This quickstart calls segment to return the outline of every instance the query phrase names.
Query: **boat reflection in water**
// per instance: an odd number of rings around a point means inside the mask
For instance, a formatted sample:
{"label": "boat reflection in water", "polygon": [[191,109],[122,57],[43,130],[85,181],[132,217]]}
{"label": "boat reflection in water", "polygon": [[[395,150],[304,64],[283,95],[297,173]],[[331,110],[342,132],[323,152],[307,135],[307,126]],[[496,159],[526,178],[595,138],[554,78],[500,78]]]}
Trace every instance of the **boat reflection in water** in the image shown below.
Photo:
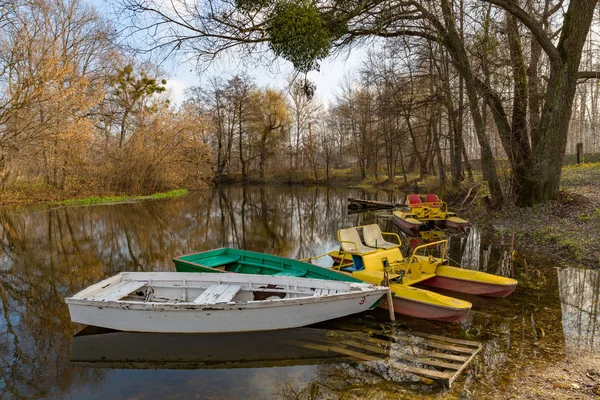
{"label": "boat reflection in water", "polygon": [[256,368],[325,364],[384,359],[386,355],[385,347],[375,353],[363,348],[355,352],[357,356],[350,356],[330,349],[337,349],[336,344],[340,339],[338,331],[314,328],[301,328],[262,332],[206,334],[171,334],[122,332],[89,326],[73,337],[71,348],[71,362],[72,366],[121,369],[211,369]]}

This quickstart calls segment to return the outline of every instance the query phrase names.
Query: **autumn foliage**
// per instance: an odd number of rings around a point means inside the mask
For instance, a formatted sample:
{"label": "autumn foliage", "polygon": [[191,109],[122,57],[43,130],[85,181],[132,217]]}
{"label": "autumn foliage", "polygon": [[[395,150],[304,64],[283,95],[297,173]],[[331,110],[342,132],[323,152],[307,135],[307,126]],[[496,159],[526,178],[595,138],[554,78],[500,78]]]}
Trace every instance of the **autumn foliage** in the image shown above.
{"label": "autumn foliage", "polygon": [[158,78],[159,72],[150,65],[135,65],[117,46],[113,28],[95,10],[79,0],[53,1],[42,0],[0,3],[1,26],[0,45],[0,188],[5,196],[18,189],[27,192],[29,187],[42,188],[48,192],[69,195],[97,193],[130,193],[141,194],[183,187],[194,188],[203,185],[211,176],[211,153],[203,138],[204,121],[198,118],[192,109],[170,105],[164,94],[166,81]]}

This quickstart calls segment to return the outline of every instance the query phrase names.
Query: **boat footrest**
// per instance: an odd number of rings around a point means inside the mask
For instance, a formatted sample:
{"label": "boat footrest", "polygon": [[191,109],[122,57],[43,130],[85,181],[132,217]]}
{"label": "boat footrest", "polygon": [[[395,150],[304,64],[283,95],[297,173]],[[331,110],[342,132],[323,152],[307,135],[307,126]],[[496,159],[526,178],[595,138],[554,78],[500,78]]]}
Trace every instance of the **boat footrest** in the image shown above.
{"label": "boat footrest", "polygon": [[213,284],[206,289],[200,296],[193,301],[193,303],[198,304],[211,304],[226,303],[230,302],[241,289],[241,285]]}
{"label": "boat footrest", "polygon": [[317,296],[324,296],[334,294],[338,293],[336,289],[325,289],[317,288],[314,293],[316,297]]}

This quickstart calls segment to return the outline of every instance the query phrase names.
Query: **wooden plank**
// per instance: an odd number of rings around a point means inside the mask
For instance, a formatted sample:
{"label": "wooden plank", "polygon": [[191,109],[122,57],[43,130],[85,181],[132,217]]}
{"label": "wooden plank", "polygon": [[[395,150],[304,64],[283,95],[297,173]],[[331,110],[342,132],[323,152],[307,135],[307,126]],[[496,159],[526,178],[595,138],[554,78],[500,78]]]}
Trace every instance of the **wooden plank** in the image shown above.
{"label": "wooden plank", "polygon": [[365,344],[352,340],[344,340],[335,342],[336,344],[340,344],[348,346],[355,347],[369,351],[386,355],[389,355],[389,348],[385,349],[378,346]]}
{"label": "wooden plank", "polygon": [[213,284],[208,287],[200,296],[193,301],[193,303],[198,304],[216,304],[221,295],[227,291],[231,285],[221,284]]}
{"label": "wooden plank", "polygon": [[472,341],[441,336],[437,335],[411,331],[410,334],[411,335],[431,339],[450,343],[459,344],[471,347],[478,348],[481,344],[478,342]]}
{"label": "wooden plank", "polygon": [[423,368],[410,366],[393,360],[394,367],[401,370],[415,374],[421,376],[436,380],[440,380],[448,382],[452,375],[446,372],[440,372],[440,371]]}
{"label": "wooden plank", "polygon": [[143,287],[149,283],[146,281],[120,281],[120,282],[107,288],[100,292],[96,295],[90,297],[91,300],[108,301],[114,301],[118,300]]}
{"label": "wooden plank", "polygon": [[463,365],[448,381],[448,387],[450,387],[454,381],[460,374],[470,363],[475,356],[479,353],[482,348],[482,345],[480,345]]}
{"label": "wooden plank", "polygon": [[402,359],[426,365],[442,368],[458,371],[463,365],[463,363],[457,364],[459,363],[452,363],[433,360],[426,358],[411,356],[405,356],[407,357],[402,357]]}
{"label": "wooden plank", "polygon": [[429,351],[425,351],[421,350],[423,351],[419,351],[419,355],[425,357],[435,357],[435,358],[462,362],[462,363],[466,362],[469,358],[469,356],[466,356],[450,354],[438,352]]}
{"label": "wooden plank", "polygon": [[[408,341],[416,345],[420,344],[445,350],[457,352],[470,355],[475,349],[468,349],[461,346],[453,346],[439,341],[419,340],[413,340],[408,336],[405,337],[381,332],[374,332],[375,334],[383,336],[390,337],[404,341]],[[455,361],[466,361],[469,356],[462,356],[443,353],[422,351],[421,353],[440,358],[444,358]],[[367,331],[356,325],[340,325],[341,331],[345,330],[362,331]],[[357,336],[352,338],[355,339],[368,340],[383,344],[388,342],[384,340],[366,336],[366,337]],[[482,344],[472,341],[464,341],[478,348]],[[421,336],[422,333],[414,334],[418,332],[411,332],[410,335],[417,336]],[[438,338],[446,340],[444,336],[428,335]],[[452,340],[462,341],[464,340],[448,338]]]}
{"label": "wooden plank", "polygon": [[385,346],[389,347],[394,343],[389,341],[371,337],[364,335],[366,336],[351,335],[351,339],[358,341],[364,341],[376,344],[384,345]]}
{"label": "wooden plank", "polygon": [[448,345],[444,343],[431,340],[427,339],[423,339],[419,341],[415,341],[410,338],[391,334],[389,335],[385,336],[389,336],[397,340],[408,341],[414,344],[433,348],[456,352],[458,353],[471,355],[474,349],[465,347],[458,346]]}
{"label": "wooden plank", "polygon": [[328,352],[333,352],[342,354],[364,361],[370,361],[381,360],[381,357],[366,354],[355,351],[350,350],[342,347],[331,345],[323,345],[312,343],[307,343],[299,341],[289,341],[298,346],[306,348]]}
{"label": "wooden plank", "polygon": [[220,303],[226,303],[230,302],[241,289],[243,285],[228,285],[228,288],[222,293],[218,297],[215,302],[215,304]]}

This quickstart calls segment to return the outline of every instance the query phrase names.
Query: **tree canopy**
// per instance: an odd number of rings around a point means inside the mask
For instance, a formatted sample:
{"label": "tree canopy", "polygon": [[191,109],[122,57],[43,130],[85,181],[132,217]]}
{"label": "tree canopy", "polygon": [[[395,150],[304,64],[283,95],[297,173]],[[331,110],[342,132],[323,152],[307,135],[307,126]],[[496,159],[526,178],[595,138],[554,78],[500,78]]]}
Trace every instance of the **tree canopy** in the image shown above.
{"label": "tree canopy", "polygon": [[[441,45],[460,76],[472,121],[480,147],[484,177],[496,202],[500,204],[506,194],[500,185],[485,125],[485,116],[489,110],[511,166],[513,177],[510,191],[515,193],[519,205],[529,205],[555,198],[559,188],[560,170],[566,147],[569,121],[578,78],[598,77],[596,72],[578,70],[597,0],[550,1],[531,3],[507,0],[459,1],[410,0],[401,2],[348,0],[322,1],[286,0],[233,3],[209,0],[201,3],[191,0],[180,0],[171,7],[155,0],[124,0],[125,7],[144,22],[137,27],[161,30],[161,34],[153,37],[153,46],[179,49],[191,52],[198,57],[215,56],[236,47],[251,54],[262,54],[267,49],[291,62],[300,72],[318,68],[318,63],[333,51],[370,38],[404,38],[403,46],[422,47]],[[506,53],[511,70],[502,71],[512,83],[510,99],[492,81],[491,55],[504,57]],[[498,28],[497,33],[504,46],[495,49],[489,30],[491,24]],[[482,44],[489,49],[473,48],[473,39],[481,39],[482,33],[486,39]],[[471,21],[468,27],[462,22],[468,13]]]}

